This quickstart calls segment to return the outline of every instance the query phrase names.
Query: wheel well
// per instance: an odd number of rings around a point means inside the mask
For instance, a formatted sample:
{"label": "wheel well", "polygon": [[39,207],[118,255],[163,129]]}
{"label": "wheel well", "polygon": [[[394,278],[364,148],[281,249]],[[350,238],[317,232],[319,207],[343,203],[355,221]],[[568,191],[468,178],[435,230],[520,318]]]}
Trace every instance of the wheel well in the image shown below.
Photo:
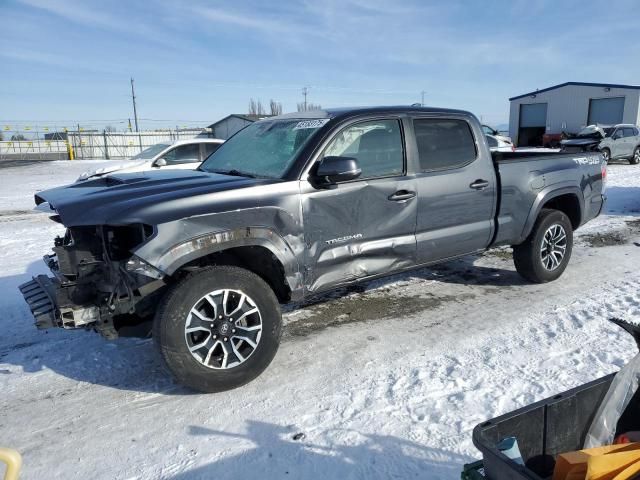
{"label": "wheel well", "polygon": [[553,209],[564,212],[571,221],[574,230],[580,226],[581,218],[581,210],[579,200],[575,194],[565,194],[553,198],[546,202],[541,208]]}
{"label": "wheel well", "polygon": [[181,267],[173,276],[180,275],[185,272],[201,267],[215,265],[237,266],[251,271],[259,276],[272,288],[278,299],[281,303],[285,303],[289,301],[291,297],[291,290],[286,280],[284,269],[283,265],[269,249],[259,246],[243,246],[228,249],[223,251],[210,254],[199,258]]}

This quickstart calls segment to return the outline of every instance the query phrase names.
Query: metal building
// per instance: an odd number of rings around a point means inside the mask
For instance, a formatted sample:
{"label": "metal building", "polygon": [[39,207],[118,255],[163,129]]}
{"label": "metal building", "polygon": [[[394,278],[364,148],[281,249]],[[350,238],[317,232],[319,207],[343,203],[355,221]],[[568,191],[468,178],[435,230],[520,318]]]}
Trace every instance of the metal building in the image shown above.
{"label": "metal building", "polygon": [[250,124],[258,120],[271,116],[272,115],[262,115],[240,114],[232,114],[208,126],[212,132],[213,137],[226,140],[238,131]]}
{"label": "metal building", "polygon": [[619,123],[640,124],[640,86],[597,83],[568,82],[510,98],[510,110],[509,129],[510,135],[517,146],[542,146],[544,134],[576,133],[585,126],[598,123],[610,125]]}

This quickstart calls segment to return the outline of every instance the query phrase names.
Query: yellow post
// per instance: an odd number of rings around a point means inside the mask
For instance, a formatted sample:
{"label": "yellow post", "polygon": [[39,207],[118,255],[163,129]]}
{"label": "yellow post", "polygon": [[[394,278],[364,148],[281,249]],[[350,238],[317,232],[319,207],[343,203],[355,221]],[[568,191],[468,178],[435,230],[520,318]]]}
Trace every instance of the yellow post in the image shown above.
{"label": "yellow post", "polygon": [[22,458],[19,452],[15,450],[6,448],[0,448],[0,462],[4,462],[7,466],[4,478],[4,480],[18,480],[22,464]]}
{"label": "yellow post", "polygon": [[68,152],[69,160],[74,160],[75,156],[74,155],[74,151],[72,146],[70,142],[68,140],[66,141]]}

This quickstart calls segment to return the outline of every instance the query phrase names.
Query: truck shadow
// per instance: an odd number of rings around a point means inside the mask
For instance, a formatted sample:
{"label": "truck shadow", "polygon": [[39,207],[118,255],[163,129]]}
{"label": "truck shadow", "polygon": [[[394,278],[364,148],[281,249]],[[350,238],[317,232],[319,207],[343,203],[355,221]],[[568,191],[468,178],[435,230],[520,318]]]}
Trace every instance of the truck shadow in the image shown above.
{"label": "truck shadow", "polygon": [[[93,331],[70,331],[59,329],[40,331],[35,328],[31,315],[18,290],[18,285],[29,280],[32,276],[46,272],[46,268],[40,260],[29,265],[23,274],[0,277],[0,290],[6,293],[0,297],[0,308],[4,315],[0,319],[0,327],[4,333],[0,341],[0,375],[16,375],[50,370],[69,379],[123,390],[181,395],[195,393],[176,384],[160,362],[151,339],[123,338],[109,342]],[[284,312],[297,308],[311,308],[317,304],[331,305],[335,301],[350,301],[349,296],[354,290],[363,292],[388,285],[401,280],[424,279],[448,283],[498,286],[515,285],[523,283],[515,272],[472,265],[477,257],[471,256],[430,268],[397,275],[347,289],[340,289],[318,297],[302,304],[285,307]],[[296,336],[295,326],[285,327],[284,341]],[[316,317],[318,322],[326,322],[326,311]],[[311,326],[308,333],[322,329]],[[366,315],[367,309],[363,308],[365,320],[373,318]],[[374,318],[381,318],[385,316],[378,311]],[[367,303],[366,292],[362,300]]]}
{"label": "truck shadow", "polygon": [[[367,434],[345,429],[321,432],[319,436],[328,437],[314,442],[314,438],[306,438],[303,432],[298,432],[291,427],[285,427],[258,421],[247,421],[246,433],[237,434],[219,431],[199,426],[188,426],[189,434],[200,437],[197,455],[201,457],[208,454],[202,449],[209,445],[212,451],[210,457],[215,458],[220,451],[228,450],[229,443],[249,447],[237,454],[221,458],[216,461],[166,477],[173,480],[200,479],[236,479],[243,476],[267,479],[283,478],[334,479],[363,478],[371,479],[406,478],[446,479],[458,477],[464,463],[471,462],[470,458],[443,450],[428,447],[405,439],[387,435]],[[171,459],[177,464],[186,463],[184,459]],[[171,470],[173,465],[165,465],[162,469]],[[192,451],[183,456],[196,453]]]}

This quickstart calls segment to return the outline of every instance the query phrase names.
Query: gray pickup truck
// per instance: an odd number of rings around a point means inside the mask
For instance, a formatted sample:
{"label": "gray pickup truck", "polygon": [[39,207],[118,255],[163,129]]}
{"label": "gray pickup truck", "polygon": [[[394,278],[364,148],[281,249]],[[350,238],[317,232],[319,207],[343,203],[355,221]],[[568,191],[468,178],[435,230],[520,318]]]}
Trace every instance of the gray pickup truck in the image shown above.
{"label": "gray pickup truck", "polygon": [[54,276],[41,275],[20,287],[39,328],[91,328],[112,339],[148,324],[162,359],[180,383],[201,391],[212,392],[235,388],[257,377],[274,358],[282,335],[280,304],[297,301],[326,290],[424,266],[503,245],[513,245],[516,270],[531,282],[548,282],[560,277],[570,259],[574,230],[601,213],[606,167],[600,153],[556,154],[509,153],[492,156],[477,118],[465,111],[411,107],[382,107],[332,110],[289,114],[258,121],[233,136],[195,171],[167,171],[118,174],[37,193],[35,203],[68,229],[64,237],[56,238],[52,254],[44,257]]}

